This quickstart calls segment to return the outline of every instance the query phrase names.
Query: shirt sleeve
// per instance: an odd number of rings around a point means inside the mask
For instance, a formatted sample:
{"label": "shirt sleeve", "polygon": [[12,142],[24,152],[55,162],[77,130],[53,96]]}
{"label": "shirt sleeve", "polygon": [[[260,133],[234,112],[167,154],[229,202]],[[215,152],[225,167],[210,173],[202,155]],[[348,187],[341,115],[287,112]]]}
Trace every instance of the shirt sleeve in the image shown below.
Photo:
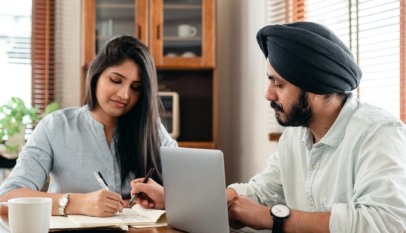
{"label": "shirt sleeve", "polygon": [[247,183],[238,183],[229,185],[228,188],[234,189],[240,196],[240,194],[244,195],[253,200],[263,205],[271,206],[277,203],[281,203],[285,204],[282,186],[280,176],[280,172],[278,160],[278,153],[274,153],[268,158],[267,162],[267,166],[263,172],[256,175]]}
{"label": "shirt sleeve", "polygon": [[13,190],[19,188],[26,188],[34,190],[41,190],[47,178],[52,166],[53,156],[51,145],[50,145],[44,124],[44,120],[40,121],[31,135],[25,146],[20,153],[15,166],[8,177],[2,183],[0,187],[0,197]]}
{"label": "shirt sleeve", "polygon": [[178,147],[178,144],[176,140],[172,139],[172,138],[169,134],[164,126],[161,122],[161,120],[159,120],[160,127],[159,130],[159,135],[161,142],[161,146],[174,147]]}
{"label": "shirt sleeve", "polygon": [[405,232],[406,228],[406,134],[404,126],[399,123],[390,122],[380,126],[376,125],[369,128],[368,132],[364,133],[358,155],[356,159],[357,163],[354,169],[355,175],[353,197],[350,203],[337,203],[332,206],[331,216],[329,226],[331,232]]}

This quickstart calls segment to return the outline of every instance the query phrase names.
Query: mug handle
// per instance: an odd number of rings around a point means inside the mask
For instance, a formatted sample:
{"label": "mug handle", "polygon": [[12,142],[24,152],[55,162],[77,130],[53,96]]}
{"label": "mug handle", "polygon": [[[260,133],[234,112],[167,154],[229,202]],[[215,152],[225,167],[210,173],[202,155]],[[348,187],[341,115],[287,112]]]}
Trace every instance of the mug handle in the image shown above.
{"label": "mug handle", "polygon": [[[0,217],[0,226],[9,231],[10,231],[9,225],[7,225]],[[0,211],[2,206],[7,206],[7,208],[9,203],[7,202],[1,202],[0,205]]]}
{"label": "mug handle", "polygon": [[190,37],[195,37],[197,35],[197,31],[196,27],[191,26],[190,29],[190,33],[191,31]]}

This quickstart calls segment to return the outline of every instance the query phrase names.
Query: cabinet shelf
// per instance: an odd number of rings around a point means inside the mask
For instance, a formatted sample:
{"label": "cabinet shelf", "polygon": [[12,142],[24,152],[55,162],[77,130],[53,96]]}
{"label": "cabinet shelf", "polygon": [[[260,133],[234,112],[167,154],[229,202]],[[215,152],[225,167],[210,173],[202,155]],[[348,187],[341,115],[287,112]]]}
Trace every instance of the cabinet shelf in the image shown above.
{"label": "cabinet shelf", "polygon": [[280,136],[281,138],[282,133],[270,133],[269,136],[269,140],[272,141],[277,141],[275,142],[279,141]]}
{"label": "cabinet shelf", "polygon": [[113,35],[109,36],[97,36],[96,39],[99,40],[109,40],[113,38],[115,36]]}
{"label": "cabinet shelf", "polygon": [[200,41],[203,39],[200,37],[185,37],[169,36],[165,36],[164,39],[164,41]]}
{"label": "cabinet shelf", "polygon": [[213,149],[217,148],[214,142],[195,142],[181,141],[177,143],[179,147],[196,148]]}
{"label": "cabinet shelf", "polygon": [[96,7],[99,8],[114,8],[118,9],[123,8],[129,8],[134,9],[135,7],[135,5],[133,4],[114,4],[106,3],[102,3],[100,4],[96,4]]}
{"label": "cabinet shelf", "polygon": [[172,9],[176,10],[185,9],[202,9],[202,6],[200,5],[189,5],[173,4],[165,4],[164,7],[164,9]]}

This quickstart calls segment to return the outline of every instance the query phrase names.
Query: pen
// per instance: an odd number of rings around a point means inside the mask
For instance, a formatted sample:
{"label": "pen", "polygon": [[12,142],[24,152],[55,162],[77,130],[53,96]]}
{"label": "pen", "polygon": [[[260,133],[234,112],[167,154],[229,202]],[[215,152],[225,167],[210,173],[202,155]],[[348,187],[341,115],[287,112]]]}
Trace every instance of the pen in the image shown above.
{"label": "pen", "polygon": [[[147,183],[149,179],[154,171],[154,168],[151,168],[147,174],[142,182],[143,183]],[[130,200],[130,201],[128,205],[130,206],[134,201],[138,195],[139,194],[134,194],[134,195]]]}
{"label": "pen", "polygon": [[99,172],[94,172],[94,174],[97,180],[102,187],[104,189],[109,190],[108,185],[104,179],[101,173]]}

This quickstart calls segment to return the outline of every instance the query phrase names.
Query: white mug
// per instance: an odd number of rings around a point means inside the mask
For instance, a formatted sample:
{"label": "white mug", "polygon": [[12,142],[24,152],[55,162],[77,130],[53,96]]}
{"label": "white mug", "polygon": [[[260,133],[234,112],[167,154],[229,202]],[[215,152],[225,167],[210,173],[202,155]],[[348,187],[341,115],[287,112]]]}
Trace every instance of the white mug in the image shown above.
{"label": "white mug", "polygon": [[188,24],[180,24],[182,25],[178,25],[178,36],[181,37],[192,37],[196,36],[197,32],[197,31],[196,27],[192,26]]}
{"label": "white mug", "polygon": [[52,215],[52,198],[30,197],[28,198],[15,198],[11,199],[7,202],[0,202],[0,208],[4,206],[8,206],[8,212],[9,226],[0,219],[0,226],[12,233],[24,233],[28,232],[33,233],[48,233],[49,231],[51,215]]}

